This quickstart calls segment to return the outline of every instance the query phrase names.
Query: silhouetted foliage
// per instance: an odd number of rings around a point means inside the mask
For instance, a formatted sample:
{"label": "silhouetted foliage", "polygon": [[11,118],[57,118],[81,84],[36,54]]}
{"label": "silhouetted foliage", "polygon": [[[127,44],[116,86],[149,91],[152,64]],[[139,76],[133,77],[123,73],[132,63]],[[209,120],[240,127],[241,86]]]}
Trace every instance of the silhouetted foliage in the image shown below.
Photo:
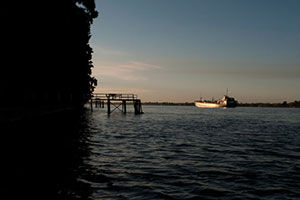
{"label": "silhouetted foliage", "polygon": [[290,107],[295,107],[300,108],[300,100],[298,101],[291,102],[287,105]]}
{"label": "silhouetted foliage", "polygon": [[6,1],[2,2],[0,15],[1,19],[1,63],[0,80],[1,96],[0,101],[1,105],[10,106],[26,106],[31,103],[32,105],[41,104],[65,104],[79,106],[83,104],[86,99],[92,92],[96,83],[96,79],[91,76],[92,60],[92,49],[89,45],[89,40],[91,36],[90,27],[94,19],[98,14],[95,8],[94,0],[74,0],[32,1]]}
{"label": "silhouetted foliage", "polygon": [[300,108],[300,101],[296,101],[287,103],[287,101],[282,102],[284,103],[240,103],[239,106],[244,107],[285,107],[296,108]]}
{"label": "silhouetted foliage", "polygon": [[0,194],[7,199],[20,199],[24,198],[37,199],[87,199],[91,192],[89,184],[79,182],[79,163],[83,162],[84,154],[88,153],[84,143],[80,143],[84,128],[79,128],[81,119],[79,110],[69,108],[81,107],[93,90],[96,79],[91,76],[92,60],[92,49],[89,45],[91,23],[97,15],[94,0],[53,0],[49,1],[41,0],[3,0],[0,6],[0,45],[1,49],[0,72],[0,159],[1,163],[0,168],[1,185]]}

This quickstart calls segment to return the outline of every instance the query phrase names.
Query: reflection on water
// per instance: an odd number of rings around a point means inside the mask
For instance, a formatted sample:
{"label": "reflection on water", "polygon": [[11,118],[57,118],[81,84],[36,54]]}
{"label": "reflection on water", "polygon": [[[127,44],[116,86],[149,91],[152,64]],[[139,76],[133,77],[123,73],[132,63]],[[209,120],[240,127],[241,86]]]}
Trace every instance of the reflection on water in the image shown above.
{"label": "reflection on water", "polygon": [[[9,185],[0,191],[15,195],[16,191],[21,195],[26,194],[39,194],[47,197],[51,194],[54,199],[212,199],[297,199],[300,195],[300,161],[300,109],[294,109],[266,108],[200,109],[195,107],[181,106],[144,106],[145,115],[113,113],[109,118],[103,110],[88,111],[79,116],[74,115],[40,122],[38,128],[34,125],[22,124],[28,129],[32,129],[32,135],[24,134],[20,128],[15,128],[16,135],[5,137],[6,146],[9,150],[5,160],[8,167],[1,169],[2,174],[6,174],[4,182]],[[51,120],[53,125],[49,124]]]}
{"label": "reflection on water", "polygon": [[8,199],[36,199],[88,199],[92,193],[90,186],[79,178],[84,174],[91,174],[92,167],[85,164],[83,160],[90,154],[90,148],[86,141],[90,133],[86,128],[87,125],[85,116],[79,113],[63,113],[61,117],[55,116],[7,124],[2,124],[1,128],[2,132],[1,137],[1,181],[3,185],[0,190],[1,198]]}
{"label": "reflection on water", "polygon": [[300,195],[299,191],[300,129],[300,109],[272,109],[250,108],[220,109],[201,109],[193,107],[159,106],[144,106],[145,115],[137,116],[128,114],[124,115],[116,113],[108,118],[104,112],[96,111],[89,116],[88,126],[91,136],[87,142],[90,148],[90,154],[85,163],[94,167],[96,177],[100,175],[100,182],[91,177],[83,178],[95,189],[91,198],[98,199],[249,199],[265,198],[270,199],[295,199]]}

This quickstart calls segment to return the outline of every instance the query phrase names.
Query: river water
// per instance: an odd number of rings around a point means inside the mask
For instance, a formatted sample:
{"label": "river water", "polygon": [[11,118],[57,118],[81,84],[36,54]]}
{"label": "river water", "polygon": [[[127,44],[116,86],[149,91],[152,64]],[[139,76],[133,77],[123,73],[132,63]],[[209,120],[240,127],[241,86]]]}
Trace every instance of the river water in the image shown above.
{"label": "river water", "polygon": [[109,199],[113,200],[140,199],[176,199],[180,200],[211,199],[256,199],[285,200],[300,199],[300,109],[286,108],[246,108],[240,107],[229,109],[204,109],[191,106],[143,106],[144,115],[135,115],[128,104],[129,113],[125,115],[119,112],[115,112],[107,116],[105,109],[94,108],[93,112],[87,110],[79,115],[72,115],[68,114],[57,117],[53,116],[45,119],[25,121],[21,123],[7,125],[6,129],[10,131],[5,134],[1,131],[1,157],[0,174],[1,178],[0,197],[11,197],[5,199],[22,199],[34,197],[38,199],[88,199],[95,200]]}
{"label": "river water", "polygon": [[87,152],[82,158],[82,162],[77,173],[77,182],[88,186],[90,199],[279,199],[300,199],[300,109],[278,108],[247,108],[239,107],[231,109],[203,109],[190,106],[143,106],[145,114],[141,115],[113,113],[108,117],[104,110],[96,109],[92,112],[86,112],[84,119],[85,128],[81,130],[85,136],[80,140]]}

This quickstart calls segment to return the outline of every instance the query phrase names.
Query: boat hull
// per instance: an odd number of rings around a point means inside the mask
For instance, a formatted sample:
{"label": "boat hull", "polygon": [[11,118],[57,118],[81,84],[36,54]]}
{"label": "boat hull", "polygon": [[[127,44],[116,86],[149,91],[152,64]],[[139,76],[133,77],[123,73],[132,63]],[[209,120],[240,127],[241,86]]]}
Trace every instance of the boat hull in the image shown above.
{"label": "boat hull", "polygon": [[204,102],[203,102],[196,101],[194,102],[196,107],[205,108],[214,108],[225,107],[227,106],[216,103]]}

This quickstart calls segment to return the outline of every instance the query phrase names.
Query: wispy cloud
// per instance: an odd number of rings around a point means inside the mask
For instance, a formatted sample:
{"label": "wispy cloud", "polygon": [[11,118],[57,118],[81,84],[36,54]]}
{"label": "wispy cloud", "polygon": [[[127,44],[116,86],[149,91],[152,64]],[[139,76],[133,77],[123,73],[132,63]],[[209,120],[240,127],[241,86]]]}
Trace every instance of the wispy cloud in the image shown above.
{"label": "wispy cloud", "polygon": [[134,61],[130,61],[126,62],[110,62],[104,63],[98,62],[94,69],[93,70],[93,74],[94,76],[103,77],[111,77],[123,80],[130,81],[146,80],[147,78],[144,72],[148,72],[150,71],[162,69],[163,68],[159,66],[146,63]]}

